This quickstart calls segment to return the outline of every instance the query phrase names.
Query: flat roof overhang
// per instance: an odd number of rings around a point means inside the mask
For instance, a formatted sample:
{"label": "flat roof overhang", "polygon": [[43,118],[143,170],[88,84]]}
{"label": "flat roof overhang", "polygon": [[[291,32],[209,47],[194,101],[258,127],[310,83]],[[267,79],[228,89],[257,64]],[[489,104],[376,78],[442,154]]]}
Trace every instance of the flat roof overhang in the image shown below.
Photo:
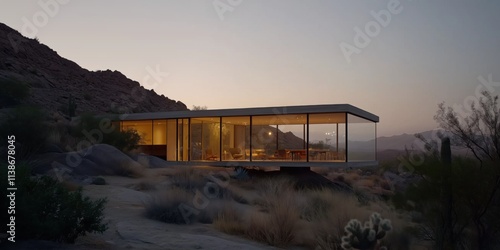
{"label": "flat roof overhang", "polygon": [[349,104],[325,104],[323,105],[312,105],[290,106],[266,107],[245,108],[225,109],[203,110],[190,111],[192,110],[182,111],[152,112],[148,113],[135,113],[119,115],[117,120],[123,121],[134,120],[168,119],[185,118],[208,117],[219,117],[242,116],[278,115],[317,113],[349,113],[374,122],[379,122],[379,117],[371,113],[356,107]]}

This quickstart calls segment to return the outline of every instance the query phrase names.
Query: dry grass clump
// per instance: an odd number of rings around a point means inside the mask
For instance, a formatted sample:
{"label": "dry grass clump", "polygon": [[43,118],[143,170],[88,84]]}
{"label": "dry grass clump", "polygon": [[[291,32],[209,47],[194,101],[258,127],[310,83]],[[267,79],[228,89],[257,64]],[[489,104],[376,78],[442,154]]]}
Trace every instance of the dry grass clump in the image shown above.
{"label": "dry grass clump", "polygon": [[179,167],[170,172],[169,176],[171,181],[173,185],[182,189],[189,190],[194,190],[198,189],[202,190],[205,185],[208,181],[205,178],[200,171],[198,171],[193,167]]}
{"label": "dry grass clump", "polygon": [[297,223],[300,217],[300,215],[293,197],[284,195],[270,203],[269,204],[269,210],[267,214],[263,213],[256,213],[252,214],[251,221],[246,232],[247,237],[259,241],[265,242],[273,246],[282,247],[289,246],[294,241],[297,228]]}
{"label": "dry grass clump", "polygon": [[[219,230],[229,234],[240,235],[257,241],[264,242],[270,245],[281,247],[285,247],[290,245],[294,242],[297,229],[297,223],[300,219],[300,214],[295,195],[294,184],[291,180],[284,178],[278,179],[267,179],[256,182],[253,186],[256,190],[253,196],[247,193],[250,190],[233,187],[229,190],[233,199],[232,203],[248,209],[238,210],[231,206],[227,206],[217,217],[214,221],[214,226]],[[242,198],[246,202],[239,202]]]}
{"label": "dry grass clump", "polygon": [[228,234],[237,235],[244,235],[246,231],[245,223],[241,216],[235,208],[231,206],[228,206],[221,211],[213,222],[214,227],[220,231]]}
{"label": "dry grass clump", "polygon": [[300,218],[300,214],[295,199],[294,182],[286,178],[280,178],[276,179],[269,179],[263,180],[256,184],[257,192],[258,196],[252,201],[253,205],[260,209],[260,211],[253,210],[249,216],[250,221],[245,231],[246,237],[258,241],[265,242],[270,245],[281,247],[288,246],[294,241],[297,228],[297,223]]}
{"label": "dry grass clump", "polygon": [[341,249],[341,238],[344,234],[344,228],[351,219],[365,220],[374,212],[380,213],[383,217],[391,220],[394,230],[388,233],[383,242],[390,249],[408,249],[410,243],[411,237],[405,230],[409,224],[385,204],[380,201],[372,201],[365,205],[361,205],[358,199],[355,195],[333,191],[326,189],[319,190],[305,191],[301,194],[307,197],[306,202],[301,211],[301,217],[309,222],[309,230],[312,230],[315,238],[311,239],[306,237],[297,240],[310,248],[323,249]]}
{"label": "dry grass clump", "polygon": [[186,207],[192,203],[193,198],[192,194],[183,189],[177,188],[173,188],[157,194],[151,198],[151,200],[145,204],[145,213],[146,217],[168,223],[181,224],[190,222],[189,218],[185,219],[186,214]]}
{"label": "dry grass clump", "polygon": [[254,199],[254,205],[256,205],[265,211],[267,211],[275,204],[277,199],[281,199],[287,196],[294,197],[296,193],[294,189],[295,182],[289,178],[281,177],[282,178],[265,179],[255,184],[257,189],[258,198]]}
{"label": "dry grass clump", "polygon": [[361,207],[357,199],[354,195],[334,191],[327,189],[304,191],[300,194],[305,198],[301,211],[301,217],[308,222],[309,231],[313,231],[312,238],[309,234],[298,240],[303,244],[311,248],[326,249],[340,249],[341,238],[344,233],[344,228],[350,219],[357,218],[364,218],[370,214],[370,210],[365,207]]}

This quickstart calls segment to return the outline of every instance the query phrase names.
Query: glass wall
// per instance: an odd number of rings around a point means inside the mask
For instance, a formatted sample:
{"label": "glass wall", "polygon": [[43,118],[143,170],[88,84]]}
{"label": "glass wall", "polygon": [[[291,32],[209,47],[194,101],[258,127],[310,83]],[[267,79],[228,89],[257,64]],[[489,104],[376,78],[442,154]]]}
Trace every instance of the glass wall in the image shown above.
{"label": "glass wall", "polygon": [[167,151],[166,160],[169,161],[177,161],[177,120],[175,119],[170,119],[166,121],[167,127],[166,125],[167,132],[166,130],[167,138]]}
{"label": "glass wall", "polygon": [[252,148],[252,160],[287,160],[306,161],[307,156],[306,147],[307,144],[305,139],[307,133],[306,128],[306,114],[298,114],[296,115],[283,115],[261,116],[256,116],[252,117],[252,132],[251,136]]}
{"label": "glass wall", "polygon": [[348,162],[361,161],[376,161],[376,123],[354,115],[349,114],[347,119],[348,123]]}
{"label": "glass wall", "polygon": [[220,123],[220,117],[208,117],[206,118],[192,118],[190,130],[191,138],[190,142],[191,160],[198,161],[202,160],[219,161],[220,159],[220,132],[221,128]]}
{"label": "glass wall", "polygon": [[153,125],[152,120],[142,120],[138,121],[123,121],[122,125],[122,129],[123,131],[132,130],[136,131],[139,134],[141,138],[139,145],[152,145],[152,133]]}
{"label": "glass wall", "polygon": [[345,161],[346,147],[346,113],[325,113],[321,114],[309,114],[309,161]]}
{"label": "glass wall", "polygon": [[166,145],[167,137],[166,133],[167,129],[167,124],[166,120],[153,120],[153,128],[152,137],[153,145]]}
{"label": "glass wall", "polygon": [[189,119],[177,119],[177,142],[178,148],[177,157],[177,161],[188,161],[189,159]]}
{"label": "glass wall", "polygon": [[143,152],[163,158],[169,161],[282,161],[339,162],[376,161],[376,123],[352,114],[340,113],[321,113],[319,114],[302,114],[220,117],[211,117],[131,121],[122,121],[120,125],[122,130],[135,130],[141,137],[139,147]]}
{"label": "glass wall", "polygon": [[166,159],[167,149],[166,140],[167,142],[167,125],[166,120],[153,120],[152,123],[153,126],[152,131],[152,144],[148,150],[150,154],[159,157],[163,159]]}
{"label": "glass wall", "polygon": [[242,117],[222,117],[222,142],[223,160],[227,161],[230,160],[250,160],[250,116],[244,116]]}

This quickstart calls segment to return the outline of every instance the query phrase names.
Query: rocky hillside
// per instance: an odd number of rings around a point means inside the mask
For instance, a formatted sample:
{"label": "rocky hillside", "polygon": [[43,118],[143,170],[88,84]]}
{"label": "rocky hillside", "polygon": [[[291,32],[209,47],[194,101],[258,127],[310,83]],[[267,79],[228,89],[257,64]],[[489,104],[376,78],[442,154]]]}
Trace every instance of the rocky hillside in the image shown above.
{"label": "rocky hillside", "polygon": [[84,69],[74,62],[61,57],[58,53],[47,46],[39,43],[36,39],[25,38],[18,32],[0,22],[0,82],[13,81],[29,84],[30,90],[30,95],[24,102],[28,104],[38,105],[52,111],[61,111],[68,108],[70,95],[76,105],[76,115],[85,112],[92,112],[97,114],[110,113],[151,112],[160,111],[187,110],[186,105],[179,101],[172,100],[151,90],[146,90],[137,82],[129,79],[120,72],[107,70],[94,72]]}

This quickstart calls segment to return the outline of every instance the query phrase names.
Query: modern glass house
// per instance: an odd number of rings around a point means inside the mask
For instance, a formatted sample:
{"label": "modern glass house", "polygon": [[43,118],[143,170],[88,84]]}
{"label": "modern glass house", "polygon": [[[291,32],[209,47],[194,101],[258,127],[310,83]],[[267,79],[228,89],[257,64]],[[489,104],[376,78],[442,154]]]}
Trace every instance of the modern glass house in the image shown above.
{"label": "modern glass house", "polygon": [[373,166],[378,164],[376,154],[376,124],[379,120],[378,116],[348,104],[334,104],[330,105],[319,105],[253,108],[145,113],[121,115],[118,120],[121,130],[135,130],[141,135],[140,148],[144,153],[160,157],[175,165],[253,166],[307,167],[314,166],[345,167]]}

